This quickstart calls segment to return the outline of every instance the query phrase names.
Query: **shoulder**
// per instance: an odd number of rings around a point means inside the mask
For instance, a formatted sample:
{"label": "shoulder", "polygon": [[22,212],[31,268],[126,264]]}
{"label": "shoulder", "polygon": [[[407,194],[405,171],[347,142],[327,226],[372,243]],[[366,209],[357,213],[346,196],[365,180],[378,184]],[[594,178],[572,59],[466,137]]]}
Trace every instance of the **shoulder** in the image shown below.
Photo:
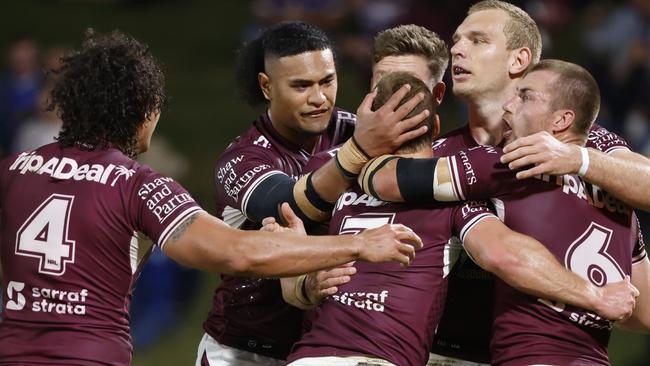
{"label": "shoulder", "polygon": [[229,165],[237,164],[243,161],[253,162],[260,161],[272,162],[283,155],[277,149],[274,142],[271,137],[266,135],[253,126],[245,132],[233,140],[218,158],[215,163],[216,167],[222,167]]}
{"label": "shoulder", "polygon": [[597,124],[594,124],[589,132],[586,146],[593,148],[608,154],[614,151],[623,149],[626,150],[630,150],[629,145],[625,139],[618,135]]}
{"label": "shoulder", "polygon": [[454,153],[461,149],[469,147],[466,141],[469,134],[469,130],[467,126],[461,127],[446,133],[441,136],[432,143],[432,148],[437,155],[444,154],[449,154]]}

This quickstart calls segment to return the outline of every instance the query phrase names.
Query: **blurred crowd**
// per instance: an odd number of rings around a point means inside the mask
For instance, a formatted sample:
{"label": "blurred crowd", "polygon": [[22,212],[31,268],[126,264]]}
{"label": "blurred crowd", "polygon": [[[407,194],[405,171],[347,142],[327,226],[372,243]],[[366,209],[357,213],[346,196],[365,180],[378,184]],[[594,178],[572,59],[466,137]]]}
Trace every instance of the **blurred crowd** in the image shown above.
{"label": "blurred crowd", "polygon": [[57,70],[60,66],[60,59],[64,52],[62,47],[53,47],[42,50],[34,39],[27,37],[21,37],[10,45],[6,53],[6,62],[7,68],[0,77],[0,156],[5,156],[13,152],[34,148],[53,141],[59,130],[62,123],[54,110],[47,111],[47,102],[50,89],[56,77],[55,73],[44,70]]}

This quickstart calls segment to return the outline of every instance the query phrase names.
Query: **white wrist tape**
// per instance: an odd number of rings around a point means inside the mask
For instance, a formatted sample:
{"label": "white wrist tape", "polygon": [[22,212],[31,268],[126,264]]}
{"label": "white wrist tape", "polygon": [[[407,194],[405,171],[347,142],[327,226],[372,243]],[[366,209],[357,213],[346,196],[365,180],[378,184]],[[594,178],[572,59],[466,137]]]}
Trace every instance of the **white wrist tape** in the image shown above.
{"label": "white wrist tape", "polygon": [[590,159],[589,161],[589,156],[587,148],[583,147],[580,147],[580,150],[582,158],[582,163],[578,173],[579,176],[584,177],[589,167]]}

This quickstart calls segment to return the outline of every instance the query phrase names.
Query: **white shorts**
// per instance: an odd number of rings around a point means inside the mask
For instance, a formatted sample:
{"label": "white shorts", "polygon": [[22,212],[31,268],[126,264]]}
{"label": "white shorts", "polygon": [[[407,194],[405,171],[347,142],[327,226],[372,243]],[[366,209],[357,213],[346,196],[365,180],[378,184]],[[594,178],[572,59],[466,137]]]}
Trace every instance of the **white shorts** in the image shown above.
{"label": "white shorts", "polygon": [[478,363],[454,358],[445,356],[437,355],[438,354],[429,353],[429,359],[426,366],[491,366],[488,364]]}
{"label": "white shorts", "polygon": [[223,345],[219,343],[206,333],[202,338],[199,344],[195,366],[286,366],[286,361],[264,356],[254,353]]}
{"label": "white shorts", "polygon": [[325,366],[323,365],[332,366],[397,366],[383,359],[361,356],[353,356],[343,357],[339,356],[333,357],[308,357],[299,359],[292,362],[286,366]]}

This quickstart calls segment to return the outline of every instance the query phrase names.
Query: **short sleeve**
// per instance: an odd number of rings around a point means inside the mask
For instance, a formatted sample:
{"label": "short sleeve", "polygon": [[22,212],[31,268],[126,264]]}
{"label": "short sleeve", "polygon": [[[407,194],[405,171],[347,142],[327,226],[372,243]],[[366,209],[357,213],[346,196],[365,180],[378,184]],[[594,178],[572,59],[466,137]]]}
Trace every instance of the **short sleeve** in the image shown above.
{"label": "short sleeve", "polygon": [[452,232],[463,242],[466,235],[475,225],[484,219],[492,217],[497,218],[491,210],[486,201],[467,201],[454,208],[452,216]]}
{"label": "short sleeve", "polygon": [[255,146],[246,146],[226,151],[216,163],[214,173],[215,189],[218,203],[235,208],[246,214],[247,210],[247,205],[252,193],[259,184],[270,176],[278,174],[287,175],[277,168],[270,150]]}
{"label": "short sleeve", "polygon": [[188,192],[178,183],[172,179],[147,168],[140,168],[135,179],[133,179],[134,186],[129,188],[134,190],[135,199],[129,207],[129,214],[136,226],[136,230],[140,231],[149,237],[153,242],[162,247],[166,241],[178,226],[188,218],[195,214],[203,211]]}
{"label": "short sleeve", "polygon": [[511,170],[504,164],[499,161],[502,154],[502,149],[489,146],[477,146],[448,157],[448,162],[449,174],[451,178],[452,187],[456,196],[461,200],[486,200],[493,197],[498,197],[507,194],[515,192],[523,187],[516,178],[516,172]]}

